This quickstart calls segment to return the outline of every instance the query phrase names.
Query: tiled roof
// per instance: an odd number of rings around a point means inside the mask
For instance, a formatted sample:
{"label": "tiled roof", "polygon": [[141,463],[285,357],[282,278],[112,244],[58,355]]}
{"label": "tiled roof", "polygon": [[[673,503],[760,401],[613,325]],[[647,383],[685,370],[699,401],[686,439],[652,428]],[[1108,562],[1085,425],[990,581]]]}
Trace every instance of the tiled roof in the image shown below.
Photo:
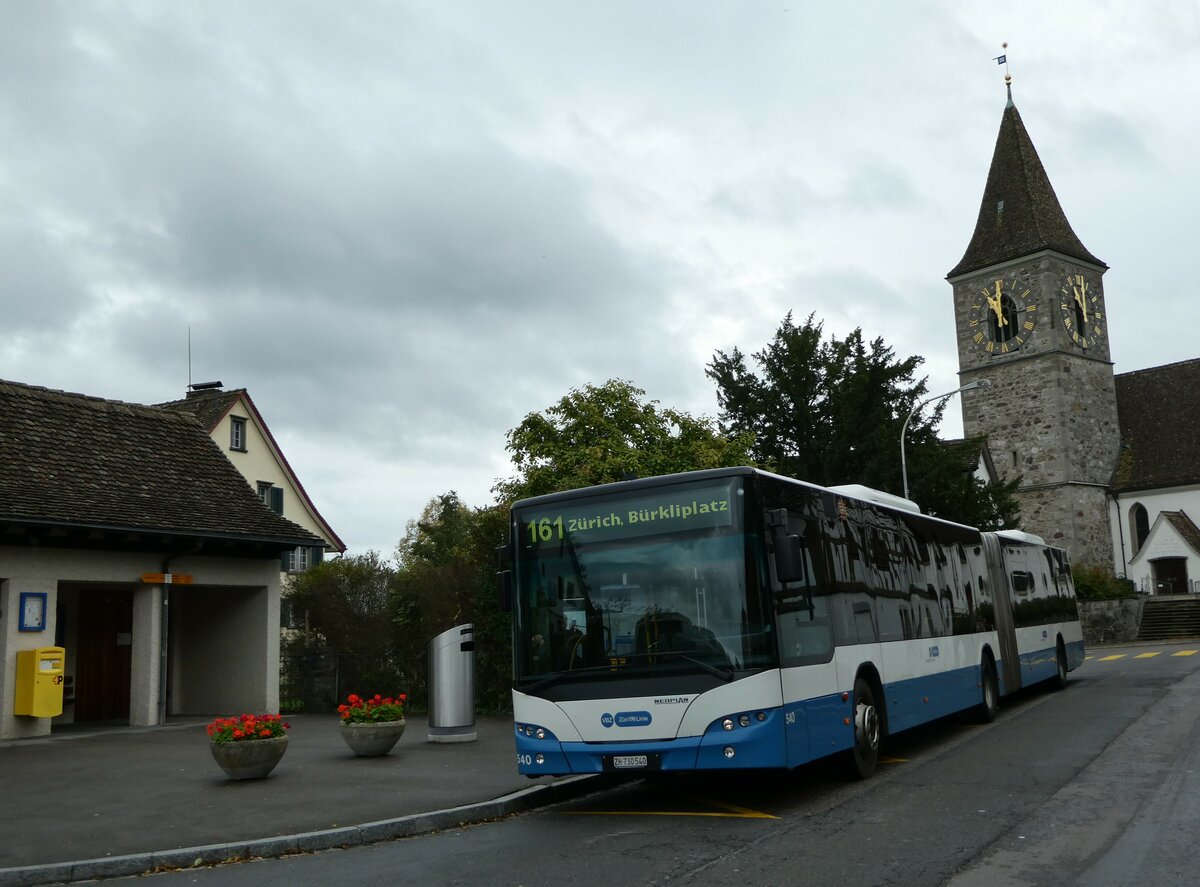
{"label": "tiled roof", "polygon": [[189,415],[0,380],[0,523],[139,530],[208,538],[253,540],[298,545],[320,544],[317,536],[266,508],[197,420]]}
{"label": "tiled roof", "polygon": [[244,388],[229,391],[215,390],[190,392],[185,399],[156,405],[160,408],[177,412],[192,413],[210,434],[231,409],[240,397],[246,394]]}
{"label": "tiled roof", "polygon": [[1162,515],[1172,526],[1195,553],[1200,553],[1200,528],[1182,511],[1163,511]]}
{"label": "tiled roof", "polygon": [[1089,252],[1072,230],[1018,112],[1011,100],[1004,111],[974,233],[962,259],[948,274],[949,278],[1048,249],[1104,267],[1104,263]]}
{"label": "tiled roof", "polygon": [[1200,358],[1114,376],[1122,449],[1113,483],[1114,490],[1120,492],[1200,483]]}
{"label": "tiled roof", "polygon": [[253,418],[254,424],[268,441],[295,489],[326,536],[331,548],[338,552],[345,552],[346,546],[318,510],[282,451],[246,389],[223,390],[211,389],[189,392],[185,399],[156,405],[161,409],[193,414],[211,434],[239,400],[243,401]]}

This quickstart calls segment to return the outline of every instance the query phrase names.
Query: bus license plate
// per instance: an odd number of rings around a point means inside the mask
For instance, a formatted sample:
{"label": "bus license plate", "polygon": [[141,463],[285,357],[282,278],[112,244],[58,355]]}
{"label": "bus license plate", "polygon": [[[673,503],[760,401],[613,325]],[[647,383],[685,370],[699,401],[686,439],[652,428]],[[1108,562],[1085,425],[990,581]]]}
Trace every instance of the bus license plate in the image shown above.
{"label": "bus license plate", "polygon": [[605,756],[604,763],[604,770],[658,770],[662,764],[659,754],[635,754],[633,755],[617,755]]}

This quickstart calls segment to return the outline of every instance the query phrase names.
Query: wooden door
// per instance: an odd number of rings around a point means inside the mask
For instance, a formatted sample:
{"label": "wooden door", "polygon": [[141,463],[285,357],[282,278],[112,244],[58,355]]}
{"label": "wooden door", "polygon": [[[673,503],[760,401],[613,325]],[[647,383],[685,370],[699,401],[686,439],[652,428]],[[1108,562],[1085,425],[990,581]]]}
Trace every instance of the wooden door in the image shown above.
{"label": "wooden door", "polygon": [[1187,562],[1186,558],[1161,558],[1151,561],[1153,569],[1157,594],[1170,595],[1184,594],[1188,593],[1188,585]]}
{"label": "wooden door", "polygon": [[76,687],[75,721],[128,720],[130,712],[131,659],[132,645],[132,592],[127,590],[85,590],[79,592],[78,643],[75,683]]}

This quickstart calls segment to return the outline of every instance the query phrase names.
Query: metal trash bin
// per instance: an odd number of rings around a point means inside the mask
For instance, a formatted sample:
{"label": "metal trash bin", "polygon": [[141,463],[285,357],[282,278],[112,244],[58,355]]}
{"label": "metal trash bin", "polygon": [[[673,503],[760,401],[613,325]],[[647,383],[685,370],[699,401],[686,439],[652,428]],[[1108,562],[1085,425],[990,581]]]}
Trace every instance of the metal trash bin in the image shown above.
{"label": "metal trash bin", "polygon": [[428,741],[441,743],[468,742],[476,740],[474,700],[474,680],[475,658],[474,625],[467,624],[453,627],[432,639],[428,646],[429,678],[429,702]]}

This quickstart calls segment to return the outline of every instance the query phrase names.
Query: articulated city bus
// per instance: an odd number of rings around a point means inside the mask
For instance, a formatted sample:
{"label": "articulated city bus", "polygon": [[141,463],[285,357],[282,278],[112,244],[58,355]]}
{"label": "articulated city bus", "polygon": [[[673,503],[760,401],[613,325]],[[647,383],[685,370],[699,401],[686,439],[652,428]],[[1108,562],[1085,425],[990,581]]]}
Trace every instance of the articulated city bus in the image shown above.
{"label": "articulated city bus", "polygon": [[857,777],[869,776],[877,764],[881,737],[969,708],[991,721],[1003,696],[1042,680],[1061,687],[1083,659],[1084,649],[1067,554],[1032,535],[1013,531],[985,532],[921,514],[911,501],[861,487],[824,488],[750,468],[729,468],[628,481],[523,500],[513,505],[509,570],[502,573],[502,596],[514,616],[514,706],[518,771],[531,776],[574,773],[786,768],[839,753]]}

